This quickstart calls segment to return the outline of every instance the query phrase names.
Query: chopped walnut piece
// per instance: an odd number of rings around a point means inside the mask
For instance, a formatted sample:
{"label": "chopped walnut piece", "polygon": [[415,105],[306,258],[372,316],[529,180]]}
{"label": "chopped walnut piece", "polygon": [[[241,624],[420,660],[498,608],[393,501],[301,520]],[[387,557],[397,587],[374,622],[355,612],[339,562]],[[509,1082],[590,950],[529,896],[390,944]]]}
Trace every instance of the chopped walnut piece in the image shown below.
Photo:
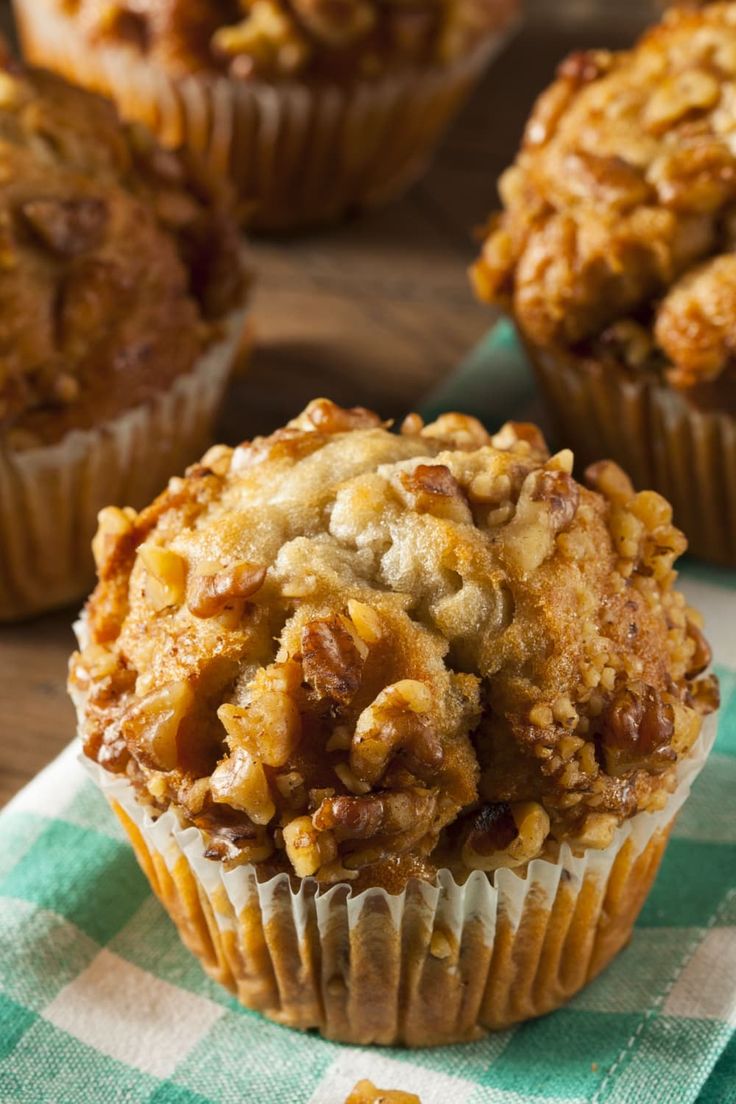
{"label": "chopped walnut piece", "polygon": [[470,869],[491,870],[521,866],[537,856],[541,851],[550,829],[549,817],[543,807],[535,802],[522,802],[509,805],[505,803],[485,805],[473,819],[462,849],[463,862]]}
{"label": "chopped walnut piece", "polygon": [[424,683],[413,680],[404,680],[385,688],[372,703],[360,715],[356,724],[350,755],[350,766],[361,781],[375,784],[385,771],[390,761],[400,748],[411,755],[415,769],[427,768],[431,772],[441,765],[443,757],[442,746],[424,716],[431,709],[432,701],[431,691]]}
{"label": "chopped walnut piece", "polygon": [[295,751],[301,736],[301,724],[299,708],[288,688],[280,688],[272,673],[270,679],[261,675],[252,682],[249,705],[242,707],[228,702],[219,707],[217,714],[227,733],[229,746],[233,749],[242,748],[270,767],[282,767],[288,763]]}
{"label": "chopped walnut piece", "polygon": [[150,544],[141,547],[138,553],[148,575],[146,589],[147,597],[158,610],[173,605],[179,605],[184,601],[187,569],[186,561],[175,551]]}
{"label": "chopped walnut piece", "polygon": [[421,1104],[421,1100],[416,1094],[405,1092],[401,1090],[383,1089],[377,1088],[371,1080],[363,1079],[357,1083],[345,1101],[345,1104]]}
{"label": "chopped walnut piece", "polygon": [[466,495],[458,482],[447,467],[441,464],[419,464],[410,471],[400,473],[399,482],[413,508],[422,513],[429,513],[462,524],[472,524],[472,516]]}
{"label": "chopped walnut piece", "polygon": [[98,528],[92,543],[92,549],[98,572],[102,572],[110,562],[114,562],[116,556],[121,546],[122,540],[132,533],[136,513],[132,510],[109,506],[100,511],[98,518]]}
{"label": "chopped walnut piece", "polygon": [[211,775],[210,788],[214,802],[227,804],[235,808],[243,810],[255,825],[266,825],[273,819],[276,811],[263,765],[244,750],[237,747],[230,756],[220,762]]}
{"label": "chopped walnut piece", "polygon": [[337,614],[329,617],[311,621],[304,626],[301,635],[302,662],[305,679],[319,697],[329,698],[339,705],[347,705],[360,687],[366,648],[346,617]]}
{"label": "chopped walnut piece", "polygon": [[676,761],[676,755],[670,745],[674,730],[674,712],[672,704],[665,702],[655,688],[642,684],[634,684],[620,690],[598,718],[598,730],[608,773],[616,777],[643,766],[654,772],[665,770]]}
{"label": "chopped walnut piece", "polygon": [[175,769],[178,764],[177,736],[182,722],[194,703],[194,691],[188,682],[181,681],[167,684],[145,696],[130,707],[121,718],[121,732],[133,745],[143,761],[151,765],[154,769],[166,771]]}
{"label": "chopped walnut piece", "polygon": [[322,865],[335,861],[337,850],[330,831],[318,831],[308,815],[291,820],[283,829],[284,842],[287,855],[298,877],[308,877],[316,873]]}
{"label": "chopped walnut piece", "polygon": [[547,443],[540,429],[535,424],[510,421],[505,423],[493,437],[492,442],[495,448],[510,450],[520,442],[525,442],[533,452],[545,457],[549,455]]}
{"label": "chopped walnut piece", "polygon": [[712,661],[712,650],[699,627],[688,619],[687,626],[687,635],[693,642],[693,653],[688,663],[687,674],[689,678],[693,678],[703,673],[710,665]]}
{"label": "chopped walnut piece", "polygon": [[20,209],[24,219],[47,248],[64,257],[75,257],[98,247],[102,241],[109,216],[107,205],[103,199],[89,197],[74,199],[36,199],[23,203]]}
{"label": "chopped walnut piece", "polygon": [[[312,824],[321,831],[331,830],[339,842],[377,839],[390,839],[392,849],[407,848],[433,832],[433,820],[437,806],[437,795],[432,791],[415,787],[407,790],[386,790],[359,796],[338,796],[326,798],[312,816]],[[357,850],[346,863],[349,867],[355,855],[362,856],[363,852]]]}
{"label": "chopped walnut piece", "polygon": [[454,412],[440,415],[436,421],[428,424],[420,431],[422,437],[433,438],[457,449],[470,449],[481,448],[491,443],[491,437],[483,425],[477,418],[459,413]]}
{"label": "chopped walnut piece", "polygon": [[327,399],[316,399],[311,402],[300,416],[291,422],[289,426],[308,431],[316,431],[328,435],[381,426],[381,422],[377,415],[362,407],[344,409]]}
{"label": "chopped walnut piece", "polygon": [[187,606],[195,616],[203,618],[213,617],[220,613],[229,605],[248,599],[259,591],[265,579],[267,568],[262,565],[245,562],[240,562],[228,568],[211,573],[190,575],[187,585]]}

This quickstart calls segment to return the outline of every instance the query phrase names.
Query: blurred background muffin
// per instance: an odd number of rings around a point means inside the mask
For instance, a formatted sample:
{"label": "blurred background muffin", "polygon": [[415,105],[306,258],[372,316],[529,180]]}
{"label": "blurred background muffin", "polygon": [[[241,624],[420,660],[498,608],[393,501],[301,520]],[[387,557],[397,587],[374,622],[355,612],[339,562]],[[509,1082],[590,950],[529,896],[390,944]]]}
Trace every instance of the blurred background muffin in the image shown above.
{"label": "blurred background muffin", "polygon": [[571,56],[561,65],[556,82],[540,97],[529,121],[517,161],[500,180],[504,211],[493,220],[474,274],[479,295],[513,312],[561,434],[584,462],[613,455],[640,486],[652,485],[668,497],[695,553],[721,563],[736,565],[736,143],[736,6],[732,2],[674,8],[628,52],[589,51]]}
{"label": "blurred background muffin", "polygon": [[237,232],[225,211],[224,197],[202,177],[189,176],[182,159],[159,148],[142,126],[121,127],[112,105],[44,71],[20,68],[7,60],[0,74],[0,452],[0,619],[15,618],[77,599],[87,587],[94,567],[88,550],[98,511],[107,504],[140,505],[159,490],[169,475],[202,452],[222,393],[242,321],[244,283]]}
{"label": "blurred background muffin", "polygon": [[235,182],[243,216],[257,227],[273,230],[332,220],[350,211],[378,204],[403,191],[421,172],[445,128],[515,18],[519,0],[296,0],[228,0],[227,4],[209,0],[15,0],[15,10],[24,51],[30,60],[58,70],[78,83],[112,96],[125,117],[143,121],[156,130],[166,146],[186,144]]}
{"label": "blurred background muffin", "polygon": [[394,434],[373,413],[317,400],[286,427],[233,449],[217,446],[138,515],[103,514],[95,546],[100,581],[88,604],[69,678],[86,756],[96,764],[95,777],[121,817],[143,868],[189,947],[246,1004],[280,1021],[348,1042],[423,1046],[470,1039],[559,1006],[609,962],[626,941],[656,872],[674,817],[710,746],[703,720],[717,706],[718,692],[698,617],[675,587],[674,562],[686,544],[665,501],[652,491],[636,494],[620,468],[603,462],[575,483],[569,449],[551,457],[536,426],[510,423],[492,438],[474,418],[449,413],[426,427],[415,414]]}

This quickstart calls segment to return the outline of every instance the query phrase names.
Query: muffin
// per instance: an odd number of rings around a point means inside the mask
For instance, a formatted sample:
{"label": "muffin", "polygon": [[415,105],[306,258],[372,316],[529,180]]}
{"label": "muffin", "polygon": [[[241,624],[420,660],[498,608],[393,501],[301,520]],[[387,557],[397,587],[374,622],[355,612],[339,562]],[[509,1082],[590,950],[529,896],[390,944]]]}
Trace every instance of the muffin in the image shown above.
{"label": "muffin", "polygon": [[591,51],[570,56],[533,110],[516,163],[500,179],[503,212],[492,221],[474,276],[480,296],[511,311],[526,344],[560,434],[585,464],[610,455],[624,466],[638,486],[652,486],[668,497],[695,553],[724,564],[736,565],[736,189],[736,5],[715,2],[700,9],[673,9],[628,52]]}
{"label": "muffin", "polygon": [[491,438],[475,419],[452,413],[425,427],[415,414],[394,434],[372,413],[317,400],[285,428],[232,449],[218,445],[139,515],[104,514],[95,545],[100,580],[79,626],[80,649],[70,661],[70,685],[89,766],[129,835],[141,865],[188,947],[245,1005],[283,1023],[347,1042],[423,1046],[467,1040],[557,1007],[604,967],[627,940],[656,870],[675,815],[709,747],[713,732],[702,722],[717,706],[717,688],[698,618],[675,588],[673,562],[686,545],[660,495],[638,493],[612,462],[590,468],[585,487],[572,480],[570,451],[550,455],[534,425],[509,423]]}
{"label": "muffin", "polygon": [[17,20],[26,56],[88,87],[112,96],[125,116],[152,125],[166,145],[188,144],[218,172],[229,173],[239,193],[243,215],[257,228],[280,230],[333,220],[351,211],[379,204],[403,191],[423,170],[437,142],[513,20],[519,0],[239,0],[119,0],[15,0]]}
{"label": "muffin", "polygon": [[225,198],[202,177],[187,174],[185,163],[176,154],[159,149],[140,125],[122,128],[111,105],[45,71],[19,68],[8,62],[0,69],[0,318],[0,620],[16,618],[81,598],[95,578],[89,548],[99,510],[110,502],[140,507],[160,490],[171,475],[200,454],[207,444],[213,416],[221,396],[241,325],[244,284],[236,226],[225,213]]}

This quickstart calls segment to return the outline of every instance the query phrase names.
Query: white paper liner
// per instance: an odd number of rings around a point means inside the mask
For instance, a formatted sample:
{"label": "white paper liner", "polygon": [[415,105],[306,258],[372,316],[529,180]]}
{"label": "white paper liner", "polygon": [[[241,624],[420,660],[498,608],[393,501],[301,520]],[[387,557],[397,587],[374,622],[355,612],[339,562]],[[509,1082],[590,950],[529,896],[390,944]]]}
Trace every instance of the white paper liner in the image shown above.
{"label": "white paper liner", "polygon": [[124,117],[144,122],[169,146],[189,145],[215,172],[230,174],[252,227],[276,230],[335,220],[348,211],[382,204],[404,191],[424,170],[437,143],[469,91],[516,24],[504,4],[499,14],[500,25],[481,36],[473,49],[453,63],[366,80],[352,88],[295,81],[274,84],[238,81],[214,74],[170,77],[128,47],[107,43],[89,43],[75,18],[61,15],[56,0],[15,0],[15,11],[25,54],[31,62],[55,69],[74,82],[113,97]]}
{"label": "white paper liner", "polygon": [[22,451],[0,450],[0,621],[16,619],[66,604],[83,596],[94,582],[94,567],[90,547],[100,509],[109,504],[142,507],[163,489],[168,478],[199,457],[205,450],[243,330],[246,310],[237,310],[226,321],[223,337],[205,352],[191,371],[178,377],[168,389],[147,402],[98,427],[70,432],[58,443]]}
{"label": "white paper liner", "polygon": [[[203,837],[197,828],[183,826],[172,809],[154,819],[126,780],[84,760],[94,778],[127,827],[140,862],[187,943],[213,977],[237,992],[243,1003],[293,1027],[318,1029],[328,1037],[346,1042],[423,1046],[465,1040],[558,1007],[601,970],[625,943],[655,875],[673,821],[714,743],[717,722],[710,716],[690,754],[677,766],[677,788],[659,813],[641,813],[622,824],[608,849],[576,855],[564,844],[556,861],[534,859],[523,876],[505,868],[489,875],[476,870],[459,886],[449,870],[440,871],[434,884],[414,881],[397,896],[377,887],[354,895],[348,883],[320,889],[314,879],[304,879],[296,891],[285,873],[261,882],[253,864],[226,870],[222,863],[205,858]],[[441,958],[431,940],[438,932],[445,940]]]}

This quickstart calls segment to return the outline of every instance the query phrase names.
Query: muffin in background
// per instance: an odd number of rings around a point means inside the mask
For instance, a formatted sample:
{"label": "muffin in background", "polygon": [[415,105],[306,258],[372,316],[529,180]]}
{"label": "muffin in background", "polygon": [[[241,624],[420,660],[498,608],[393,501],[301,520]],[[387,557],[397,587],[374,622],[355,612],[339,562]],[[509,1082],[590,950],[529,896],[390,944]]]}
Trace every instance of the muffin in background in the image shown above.
{"label": "muffin in background", "polygon": [[122,127],[111,104],[44,71],[21,68],[8,61],[0,71],[0,320],[0,620],[15,619],[79,599],[95,575],[89,545],[102,506],[139,506],[159,491],[171,474],[199,455],[206,446],[242,326],[244,282],[237,228],[226,213],[225,197],[173,153],[161,150],[141,125]]}
{"label": "muffin in background", "polygon": [[620,462],[638,486],[652,486],[669,498],[694,553],[720,563],[736,566],[736,207],[736,6],[731,2],[673,9],[628,52],[589,51],[568,57],[532,112],[517,161],[501,178],[502,213],[493,219],[473,277],[480,296],[511,311],[529,351],[561,436],[585,464],[608,455]]}
{"label": "muffin in background", "polygon": [[255,228],[282,230],[334,220],[349,212],[382,203],[403,191],[422,171],[446,127],[516,17],[518,0],[339,0],[245,0],[223,4],[215,0],[141,0],[100,4],[97,0],[15,0],[15,12],[26,57],[114,99],[125,117],[146,122],[168,146],[188,145],[218,171],[230,175],[240,197],[243,215]]}
{"label": "muffin in background", "polygon": [[70,690],[78,709],[80,735],[94,776],[125,826],[143,869],[190,949],[243,1003],[283,1023],[347,1042],[426,1046],[467,1040],[556,1008],[599,972],[626,942],[655,873],[674,818],[710,748],[713,732],[704,722],[719,697],[697,615],[675,588],[673,564],[686,545],[660,495],[639,492],[611,462],[592,468],[583,487],[572,479],[570,450],[551,456],[535,426],[509,423],[492,437],[472,418],[449,413],[427,427],[413,414],[396,435],[366,409],[344,410],[318,399],[285,428],[232,449],[218,445],[138,516],[104,515],[95,543],[100,580],[79,627],[80,650],[70,661]]}

